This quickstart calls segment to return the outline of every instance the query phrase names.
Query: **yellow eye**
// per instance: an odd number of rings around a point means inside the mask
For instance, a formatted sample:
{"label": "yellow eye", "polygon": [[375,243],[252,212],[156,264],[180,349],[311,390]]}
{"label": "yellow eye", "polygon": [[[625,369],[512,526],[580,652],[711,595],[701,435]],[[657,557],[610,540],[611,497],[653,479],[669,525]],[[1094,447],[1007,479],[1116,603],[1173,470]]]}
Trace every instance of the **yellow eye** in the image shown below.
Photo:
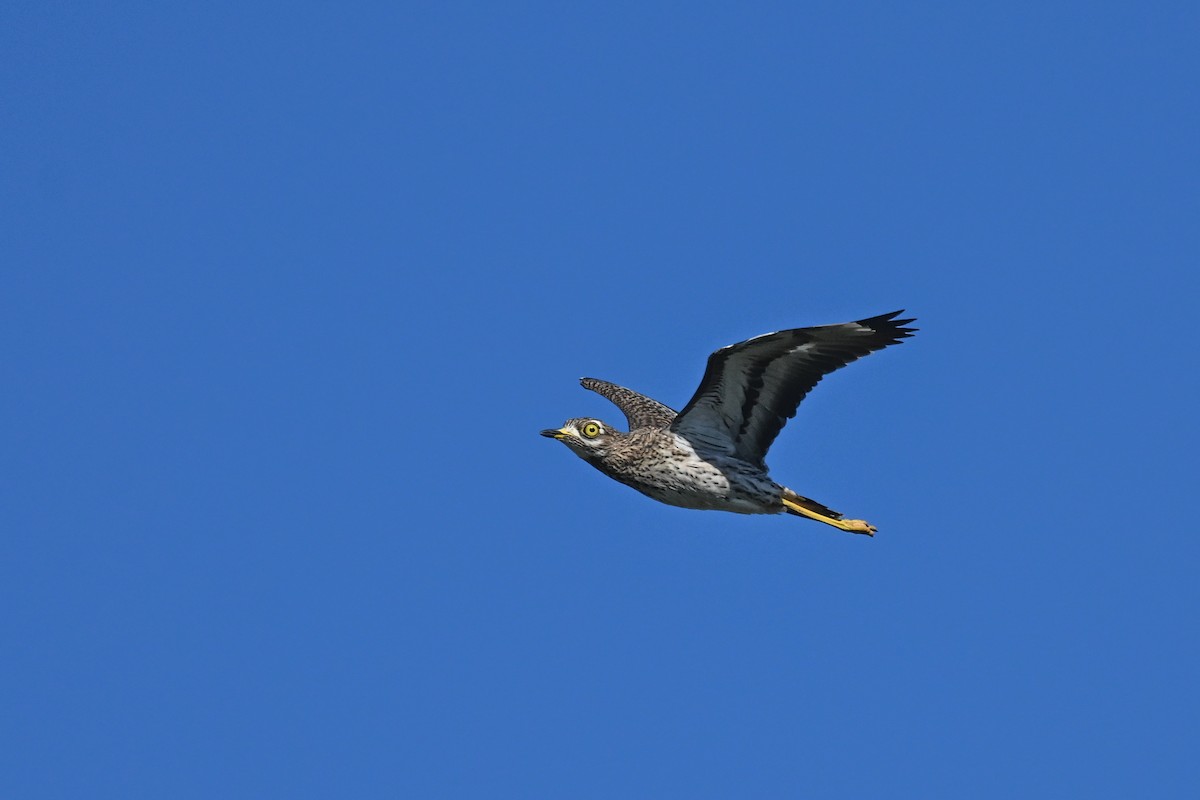
{"label": "yellow eye", "polygon": [[600,425],[595,422],[587,422],[581,427],[581,432],[584,437],[589,439],[594,438],[599,435],[601,429]]}

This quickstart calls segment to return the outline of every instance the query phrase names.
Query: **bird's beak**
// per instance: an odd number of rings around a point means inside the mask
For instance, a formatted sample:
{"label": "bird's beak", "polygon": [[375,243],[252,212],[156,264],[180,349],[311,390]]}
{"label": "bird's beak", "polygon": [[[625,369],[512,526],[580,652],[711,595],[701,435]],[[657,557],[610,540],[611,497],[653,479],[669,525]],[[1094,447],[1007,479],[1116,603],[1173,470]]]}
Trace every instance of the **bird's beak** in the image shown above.
{"label": "bird's beak", "polygon": [[565,428],[558,429],[549,429],[543,430],[539,433],[542,436],[561,440],[562,439],[569,435],[569,431]]}

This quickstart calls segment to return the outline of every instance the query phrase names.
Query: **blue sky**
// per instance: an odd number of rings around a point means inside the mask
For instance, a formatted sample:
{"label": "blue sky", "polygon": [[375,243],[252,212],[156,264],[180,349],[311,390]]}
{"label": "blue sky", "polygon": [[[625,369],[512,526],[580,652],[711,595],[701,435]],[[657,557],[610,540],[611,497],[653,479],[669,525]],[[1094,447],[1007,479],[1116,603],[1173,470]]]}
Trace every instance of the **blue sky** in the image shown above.
{"label": "blue sky", "polygon": [[[1196,363],[1190,319],[1200,287],[1197,7],[1192,3],[662,4],[9,4],[0,11],[0,343],[7,379],[0,397],[3,796],[12,797],[1181,797],[1198,784],[1196,481]],[[872,541],[791,517],[749,517],[666,508],[608,480],[536,431],[585,414],[620,422],[619,412],[575,383],[584,374],[609,379],[682,407],[715,348],[778,328],[847,321],[904,307],[921,320],[918,336],[826,379],[770,452],[774,478],[881,529]]]}

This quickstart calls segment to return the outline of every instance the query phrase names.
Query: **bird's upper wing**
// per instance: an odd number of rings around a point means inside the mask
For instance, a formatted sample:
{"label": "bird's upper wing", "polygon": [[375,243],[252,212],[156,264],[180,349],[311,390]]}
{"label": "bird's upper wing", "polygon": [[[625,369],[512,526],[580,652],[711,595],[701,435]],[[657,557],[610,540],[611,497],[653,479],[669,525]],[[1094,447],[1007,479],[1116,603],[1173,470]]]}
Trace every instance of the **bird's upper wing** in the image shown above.
{"label": "bird's upper wing", "polygon": [[627,418],[629,430],[651,427],[656,428],[667,428],[676,417],[676,412],[661,403],[634,391],[603,380],[591,378],[583,378],[579,381],[583,387],[598,393],[607,398],[620,408]]}
{"label": "bird's upper wing", "polygon": [[850,323],[787,330],[767,334],[717,350],[709,357],[705,374],[694,396],[671,424],[671,429],[689,440],[734,455],[750,463],[761,465],[768,449],[789,418],[793,417],[800,402],[822,377],[869,353],[900,342],[916,330],[904,326],[915,320],[895,318],[904,312],[899,311]]}

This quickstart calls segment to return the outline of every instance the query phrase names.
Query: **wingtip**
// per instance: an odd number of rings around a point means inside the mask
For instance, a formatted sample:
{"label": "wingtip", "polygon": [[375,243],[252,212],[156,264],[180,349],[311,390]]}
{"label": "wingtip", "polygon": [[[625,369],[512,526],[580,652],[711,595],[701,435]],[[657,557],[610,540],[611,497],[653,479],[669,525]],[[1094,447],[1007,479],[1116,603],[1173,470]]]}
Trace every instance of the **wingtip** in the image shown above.
{"label": "wingtip", "polygon": [[857,321],[857,324],[867,327],[879,333],[889,334],[897,340],[910,337],[920,329],[907,326],[915,322],[916,318],[897,319],[900,315],[905,313],[905,309],[900,309],[895,311]]}

